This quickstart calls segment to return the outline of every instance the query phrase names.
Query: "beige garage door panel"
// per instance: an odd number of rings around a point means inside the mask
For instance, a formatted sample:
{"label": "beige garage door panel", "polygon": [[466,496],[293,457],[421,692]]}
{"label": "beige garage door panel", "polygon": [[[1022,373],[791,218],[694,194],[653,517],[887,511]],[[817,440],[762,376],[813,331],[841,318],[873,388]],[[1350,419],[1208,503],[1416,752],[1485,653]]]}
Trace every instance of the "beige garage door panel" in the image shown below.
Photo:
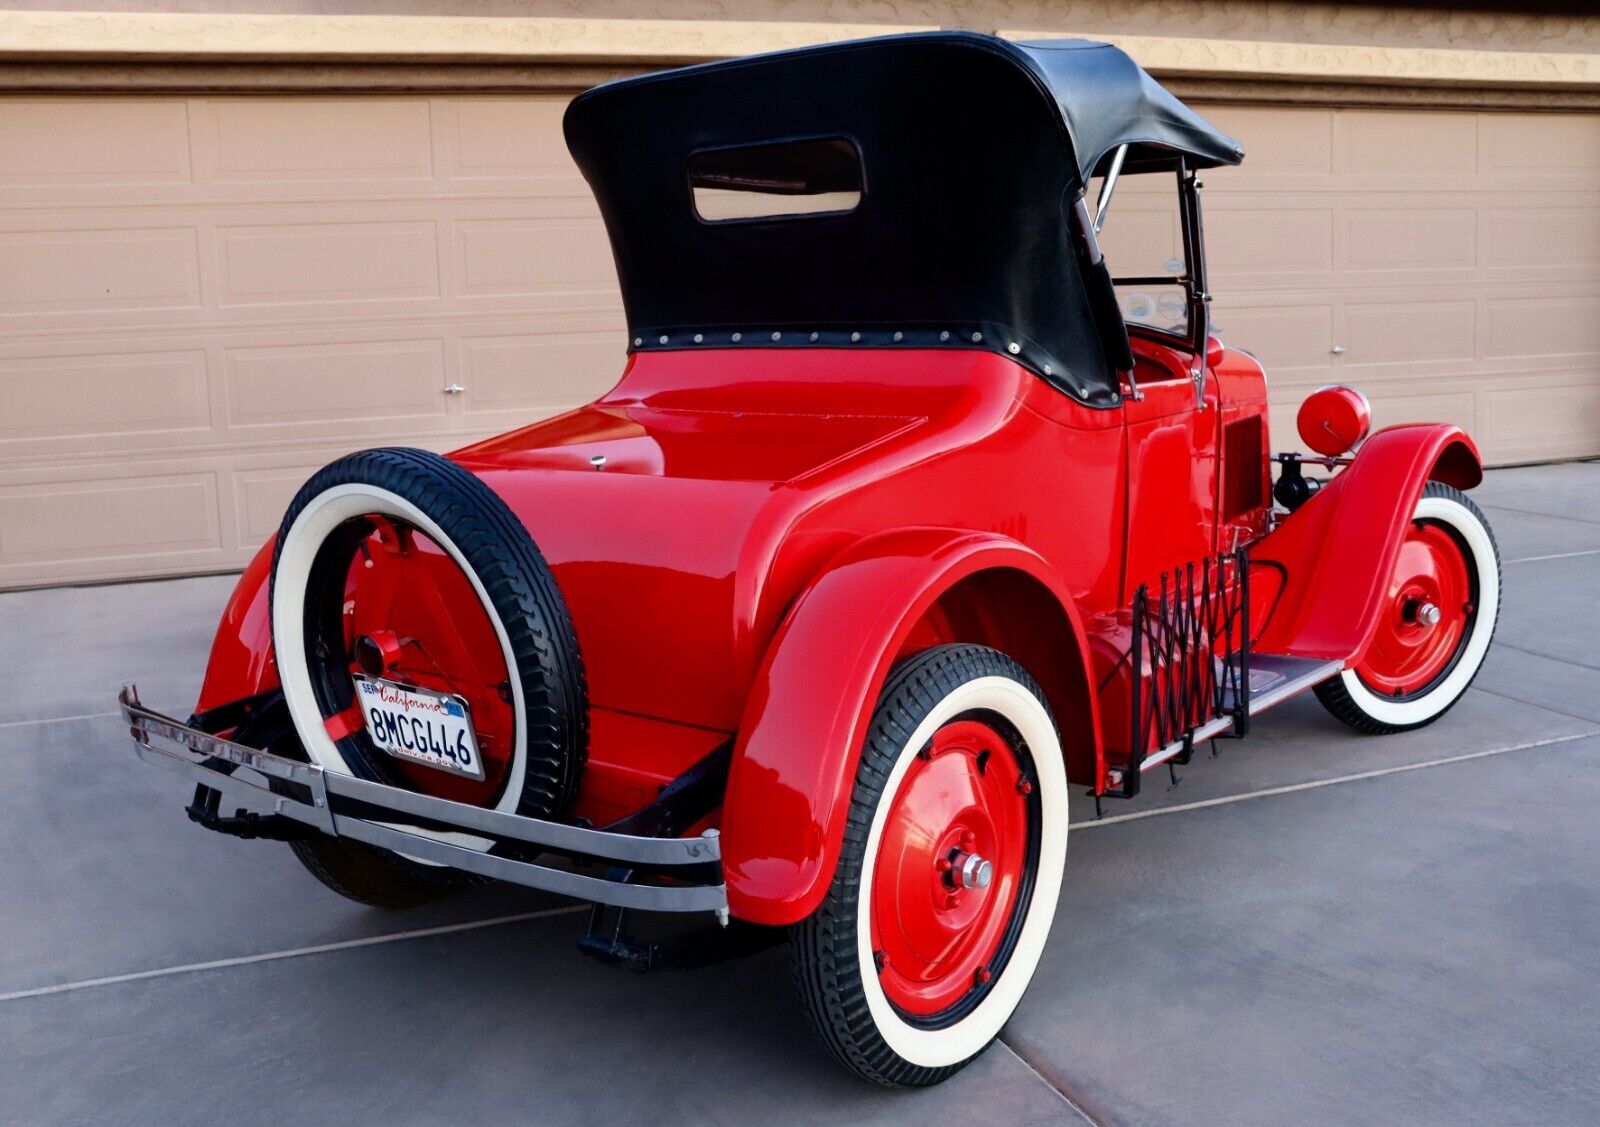
{"label": "beige garage door panel", "polygon": [[1328,382],[1351,382],[1369,394],[1378,425],[1418,419],[1455,422],[1472,431],[1491,462],[1600,454],[1600,226],[1600,115],[1477,113],[1215,106],[1204,111],[1221,127],[1244,139],[1248,155],[1244,167],[1206,173],[1207,232],[1217,326],[1227,339],[1259,353],[1272,380],[1275,446],[1294,445],[1294,413],[1306,393]]}
{"label": "beige garage door panel", "polygon": [[126,476],[113,480],[27,481],[0,489],[0,546],[10,566],[68,558],[87,563],[179,555],[195,565],[214,555],[220,547],[216,474],[203,472]]}
{"label": "beige garage door panel", "polygon": [[[28,585],[43,571],[51,582],[74,582],[114,576],[180,574],[238,567],[273,533],[293,493],[316,469],[362,443],[306,445],[278,451],[227,451],[178,460],[156,456],[24,468],[7,474],[0,501],[0,587]],[[455,438],[395,431],[383,441],[442,450],[456,444]]]}
{"label": "beige garage door panel", "polygon": [[8,198],[27,198],[59,201],[66,197],[120,200],[133,188],[192,184],[189,135],[189,103],[174,99],[51,99],[6,100],[0,113],[0,192]]}
{"label": "beige garage door panel", "polygon": [[0,369],[0,586],[238,567],[271,532],[294,489],[320,464],[359,446],[398,442],[442,449],[587,401],[617,378],[625,355],[612,261],[597,212],[560,139],[562,97],[84,98],[0,100]]}
{"label": "beige garage door panel", "polygon": [[[613,269],[599,217],[561,142],[559,96],[85,97],[0,99],[0,470],[0,586],[238,567],[271,532],[294,489],[321,463],[358,446],[397,442],[442,449],[584,402],[617,378],[624,357]],[[1429,417],[1469,426],[1493,461],[1600,454],[1600,116],[1216,106],[1204,112],[1247,143],[1246,167],[1207,173],[1208,230],[1218,325],[1229,340],[1258,352],[1273,378],[1276,444],[1289,445],[1298,401],[1323,382],[1350,381],[1368,391],[1380,423]],[[1172,213],[1129,184],[1120,191],[1110,244],[1177,246]]]}

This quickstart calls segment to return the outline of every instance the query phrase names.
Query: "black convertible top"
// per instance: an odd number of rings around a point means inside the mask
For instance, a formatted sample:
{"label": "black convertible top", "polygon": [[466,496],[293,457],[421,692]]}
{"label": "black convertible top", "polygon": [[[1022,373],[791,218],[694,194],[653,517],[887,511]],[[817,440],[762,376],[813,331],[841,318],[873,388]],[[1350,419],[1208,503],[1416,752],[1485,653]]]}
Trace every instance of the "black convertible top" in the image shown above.
{"label": "black convertible top", "polygon": [[[935,32],[839,43],[674,70],[610,83],[580,94],[565,114],[567,144],[595,194],[609,231],[634,349],[800,345],[986,348],[1009,354],[1087,403],[1115,402],[1117,364],[1128,346],[1103,277],[1104,268],[1088,263],[1068,216],[1085,184],[1119,145],[1128,144],[1126,173],[1239,163],[1243,149],[1177,100],[1115,46],[1076,40],[1018,43],[968,32]],[[739,150],[767,156],[778,170],[752,190],[777,194],[793,191],[784,161],[809,163],[808,191],[859,188],[859,199],[850,210],[710,223],[696,211],[691,163],[701,186],[738,181]]]}
{"label": "black convertible top", "polygon": [[1018,53],[1036,71],[1057,104],[1072,147],[1081,182],[1101,171],[1111,151],[1124,142],[1132,146],[1124,165],[1125,173],[1171,168],[1173,152],[1185,154],[1190,168],[1239,164],[1244,155],[1241,144],[1216,129],[1159,84],[1118,47],[1088,40],[1063,39],[1011,43],[1001,40],[991,41]]}

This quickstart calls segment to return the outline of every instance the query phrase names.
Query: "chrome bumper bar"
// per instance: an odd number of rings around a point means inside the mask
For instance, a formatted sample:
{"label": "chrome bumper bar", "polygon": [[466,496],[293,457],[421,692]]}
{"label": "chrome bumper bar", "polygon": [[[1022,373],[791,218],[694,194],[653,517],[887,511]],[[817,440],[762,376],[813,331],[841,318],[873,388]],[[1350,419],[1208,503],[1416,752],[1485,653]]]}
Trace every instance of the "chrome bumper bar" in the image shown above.
{"label": "chrome bumper bar", "polygon": [[[134,685],[127,685],[118,698],[140,759],[170,768],[236,802],[243,811],[289,819],[330,836],[345,837],[421,860],[574,898],[626,908],[666,912],[710,911],[726,922],[727,902],[717,830],[692,838],[645,837],[586,828],[475,807],[361,779],[231,742],[142,706]],[[595,876],[521,859],[545,853],[608,867],[607,876]],[[418,831],[424,830],[470,836],[488,844],[481,849]],[[260,782],[237,773],[240,767],[262,777]]]}

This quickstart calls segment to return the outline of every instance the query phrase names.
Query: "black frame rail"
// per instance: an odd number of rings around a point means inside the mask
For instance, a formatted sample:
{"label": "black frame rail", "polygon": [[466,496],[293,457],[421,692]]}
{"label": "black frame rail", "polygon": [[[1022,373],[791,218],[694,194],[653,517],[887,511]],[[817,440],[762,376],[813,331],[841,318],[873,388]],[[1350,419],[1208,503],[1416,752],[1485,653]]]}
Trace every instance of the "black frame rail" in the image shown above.
{"label": "black frame rail", "polygon": [[[350,776],[228,740],[144,707],[134,685],[125,686],[118,699],[140,759],[179,771],[211,794],[197,795],[198,821],[218,820],[223,796],[239,805],[239,836],[290,837],[302,832],[346,837],[421,860],[596,903],[660,912],[712,912],[724,923],[729,915],[717,830],[694,837],[652,836],[547,821],[453,802]],[[606,868],[600,876],[537,863],[544,854]],[[466,836],[467,842],[435,836],[441,833]],[[241,767],[260,779],[239,774]]]}

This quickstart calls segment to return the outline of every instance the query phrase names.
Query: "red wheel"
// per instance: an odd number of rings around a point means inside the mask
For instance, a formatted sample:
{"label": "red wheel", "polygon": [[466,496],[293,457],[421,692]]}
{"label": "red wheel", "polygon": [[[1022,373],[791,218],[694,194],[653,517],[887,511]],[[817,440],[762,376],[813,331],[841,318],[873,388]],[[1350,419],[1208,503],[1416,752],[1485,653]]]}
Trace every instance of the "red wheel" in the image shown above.
{"label": "red wheel", "polygon": [[893,801],[875,860],[876,878],[872,892],[871,929],[882,988],[890,1001],[907,1014],[926,1017],[944,1012],[990,981],[1030,863],[1030,815],[1038,804],[1011,740],[982,720],[959,719],[941,727],[908,770]]}
{"label": "red wheel", "polygon": [[974,645],[944,645],[920,652],[897,666],[879,700],[859,767],[841,856],[829,892],[814,914],[791,930],[791,963],[813,1029],[840,1060],[863,1077],[891,1086],[925,1086],[946,1078],[984,1050],[1013,1012],[1038,965],[1051,924],[1064,866],[1067,831],[1067,785],[1057,729],[1035,683],[1017,664],[998,652]]}
{"label": "red wheel", "polygon": [[[372,530],[352,544],[340,601],[343,652],[327,655],[327,675],[386,679],[463,700],[470,716],[483,777],[452,773],[406,759],[387,757],[385,773],[423,793],[476,805],[491,805],[504,787],[511,770],[516,732],[509,673],[492,619],[457,562],[431,538],[407,522],[375,513],[359,515],[353,528]],[[354,712],[337,715],[324,723],[336,739],[359,720],[360,698],[350,705]]]}
{"label": "red wheel", "polygon": [[1440,522],[1418,520],[1409,526],[1373,640],[1355,671],[1365,685],[1376,692],[1401,700],[1425,691],[1443,676],[1459,655],[1463,638],[1469,633],[1477,612],[1476,576],[1470,569],[1458,533]]}
{"label": "red wheel", "polygon": [[1317,696],[1336,717],[1363,732],[1381,734],[1419,727],[1435,720],[1461,697],[1483,663],[1496,625],[1499,603],[1500,567],[1497,547],[1484,515],[1463,493],[1439,483],[1429,482],[1415,510],[1384,597],[1377,629],[1368,647],[1351,669],[1317,687]]}

